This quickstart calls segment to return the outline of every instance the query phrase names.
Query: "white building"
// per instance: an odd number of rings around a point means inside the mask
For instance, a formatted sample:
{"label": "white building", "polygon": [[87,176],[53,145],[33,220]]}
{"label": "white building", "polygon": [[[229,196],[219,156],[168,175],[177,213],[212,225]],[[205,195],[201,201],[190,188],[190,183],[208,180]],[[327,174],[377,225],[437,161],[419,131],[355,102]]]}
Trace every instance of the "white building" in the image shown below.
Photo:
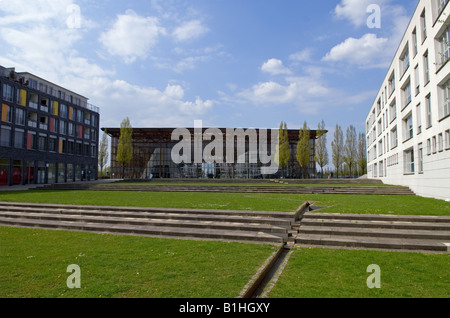
{"label": "white building", "polygon": [[372,107],[366,120],[368,159],[368,178],[380,179],[387,184],[409,186],[417,195],[442,199],[450,199],[450,62],[450,9],[449,0],[420,0]]}

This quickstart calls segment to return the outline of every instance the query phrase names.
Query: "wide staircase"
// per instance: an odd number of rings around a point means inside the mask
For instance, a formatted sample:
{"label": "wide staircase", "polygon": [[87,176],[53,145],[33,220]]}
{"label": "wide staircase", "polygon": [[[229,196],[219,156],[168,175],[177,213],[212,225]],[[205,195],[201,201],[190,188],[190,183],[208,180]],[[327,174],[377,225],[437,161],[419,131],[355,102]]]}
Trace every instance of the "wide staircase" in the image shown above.
{"label": "wide staircase", "polygon": [[64,184],[58,184],[42,186],[40,189],[51,190],[79,190],[102,191],[138,191],[161,192],[191,192],[242,193],[273,193],[296,194],[355,194],[378,195],[415,195],[409,187],[395,186],[368,186],[360,185],[356,186],[334,185],[303,185],[281,184],[273,185],[269,184],[259,185],[235,185],[231,184],[225,185],[217,185],[213,183],[203,185],[203,184],[186,185],[180,184],[136,184],[114,183],[68,183]]}
{"label": "wide staircase", "polygon": [[0,225],[5,226],[28,227],[46,229],[53,229],[129,235],[202,240],[217,240],[277,244],[284,244],[288,241],[293,241],[292,227],[295,222],[296,213],[265,212],[261,211],[234,211],[154,208],[85,206],[0,202]]}
{"label": "wide staircase", "polygon": [[295,238],[295,244],[302,246],[335,247],[370,249],[402,250],[411,251],[449,252],[450,244],[450,216],[423,216],[401,215],[372,215],[306,212],[297,228],[298,232]]}

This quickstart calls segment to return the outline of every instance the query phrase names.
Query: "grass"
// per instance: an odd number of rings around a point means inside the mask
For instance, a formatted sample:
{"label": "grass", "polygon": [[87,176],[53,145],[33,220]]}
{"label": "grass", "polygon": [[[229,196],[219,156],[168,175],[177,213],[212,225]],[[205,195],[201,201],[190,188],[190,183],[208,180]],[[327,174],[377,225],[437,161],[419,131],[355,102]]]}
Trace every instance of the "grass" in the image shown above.
{"label": "grass", "polygon": [[315,206],[327,207],[316,211],[327,212],[377,214],[431,215],[450,215],[450,203],[442,200],[405,195],[373,195],[303,194],[231,193],[167,192],[146,192],[130,191],[126,192],[108,191],[100,191],[30,190],[28,191],[8,191],[0,192],[0,201],[89,205],[131,206],[206,209],[243,210],[275,211],[294,212],[305,201],[314,202]]}
{"label": "grass", "polygon": [[[161,298],[235,298],[255,272],[274,251],[274,246],[234,243],[175,240],[62,231],[53,231],[0,227],[0,297],[9,298],[43,297],[95,298],[136,297]],[[449,297],[450,275],[450,255],[353,250],[309,249],[301,248],[294,251],[286,268],[269,297],[274,298],[318,298],[363,297],[410,298]],[[336,195],[202,193],[75,191],[30,191],[0,191],[0,201],[33,202],[47,203],[186,208],[294,211],[305,201],[312,201],[315,205],[327,207],[317,212],[372,213],[438,215],[450,215],[450,202],[413,196]],[[81,289],[67,289],[66,280],[70,274],[65,271],[70,264],[78,264],[81,269]],[[365,271],[370,264],[378,264],[381,269],[381,289],[369,289],[365,283],[370,274]]]}
{"label": "grass", "polygon": [[[198,241],[171,240],[129,236],[119,236],[88,233],[0,227],[0,298],[55,298],[59,297],[78,298],[114,298],[118,297],[181,298],[231,298],[236,297],[262,264],[275,250],[275,246],[267,245]],[[70,264],[78,264],[81,272],[81,289],[69,289],[66,282],[71,273],[65,272]]]}
{"label": "grass", "polygon": [[266,186],[305,187],[393,187],[395,186],[384,184],[371,183],[363,184],[350,184],[338,183],[334,184],[320,183],[289,183],[289,179],[286,179],[287,184],[275,182],[256,183],[234,182],[209,182],[211,183],[203,182],[160,182],[156,181],[148,182],[130,182],[108,183],[102,184],[105,186],[132,185],[150,186],[157,185],[197,186],[251,186],[255,187],[260,186]]}
{"label": "grass", "polygon": [[[332,249],[300,248],[293,252],[285,269],[268,297],[273,298],[450,298],[450,254],[425,254],[419,253]],[[374,272],[367,272],[367,267],[372,264],[380,266],[380,288],[368,288],[367,281]]]}

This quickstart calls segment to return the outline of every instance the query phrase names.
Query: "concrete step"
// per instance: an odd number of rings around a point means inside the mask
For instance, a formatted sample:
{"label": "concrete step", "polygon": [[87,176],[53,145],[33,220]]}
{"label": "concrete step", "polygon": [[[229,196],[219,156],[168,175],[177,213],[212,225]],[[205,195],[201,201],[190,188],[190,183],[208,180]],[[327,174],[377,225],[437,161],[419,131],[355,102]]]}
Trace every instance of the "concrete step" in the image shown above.
{"label": "concrete step", "polygon": [[91,206],[0,202],[0,225],[11,226],[34,227],[49,229],[60,229],[109,233],[186,238],[191,238],[280,244],[285,242],[293,235],[290,231],[293,223],[295,223],[295,213],[281,213],[266,211],[234,211],[154,208]]}
{"label": "concrete step", "polygon": [[229,222],[221,220],[209,221],[182,220],[177,218],[163,219],[140,218],[124,217],[115,217],[110,215],[106,216],[92,216],[84,214],[78,215],[70,214],[19,212],[0,212],[0,217],[9,218],[17,218],[37,220],[63,221],[72,222],[100,223],[109,224],[121,224],[136,225],[155,226],[162,227],[167,226],[171,227],[202,228],[228,230],[255,231],[262,232],[288,234],[288,228],[261,223],[257,223],[253,220],[249,220],[249,222]]}
{"label": "concrete step", "polygon": [[8,218],[0,217],[0,225],[28,227],[46,229],[55,229],[75,231],[82,231],[100,233],[105,233],[129,235],[139,235],[143,236],[194,239],[207,239],[231,241],[251,242],[256,243],[267,243],[280,244],[285,242],[286,238],[285,236],[262,232],[231,231],[229,230],[205,229],[199,230],[189,228],[149,226],[143,226],[123,224],[113,224],[94,223],[80,222],[52,221],[34,220],[18,218]]}
{"label": "concrete step", "polygon": [[343,247],[398,250],[447,252],[450,245],[450,217],[444,216],[391,215],[382,215],[327,213],[306,212],[303,216],[298,234],[295,239],[296,244],[311,246],[334,247]]}
{"label": "concrete step", "polygon": [[300,234],[314,234],[342,236],[357,236],[378,237],[393,238],[416,239],[420,239],[441,240],[446,242],[450,242],[450,231],[422,230],[404,230],[394,229],[354,228],[331,226],[301,226],[299,230]]}
{"label": "concrete step", "polygon": [[445,243],[438,241],[411,239],[378,238],[374,237],[363,237],[351,236],[347,237],[343,236],[329,236],[309,234],[307,235],[301,235],[296,238],[296,243],[304,246],[329,247],[327,248],[336,247],[363,248],[375,249],[392,250],[421,251],[449,252],[448,247]]}
{"label": "concrete step", "polygon": [[141,185],[124,185],[119,183],[115,184],[59,184],[42,186],[42,189],[80,190],[115,191],[145,191],[180,192],[222,192],[245,193],[282,193],[305,194],[366,194],[389,195],[414,195],[410,188],[397,186],[389,187],[367,186],[335,186],[331,185],[323,186],[289,186],[251,185],[247,186],[229,185],[225,186],[215,185],[175,185],[171,184],[163,185],[153,185],[149,184]]}

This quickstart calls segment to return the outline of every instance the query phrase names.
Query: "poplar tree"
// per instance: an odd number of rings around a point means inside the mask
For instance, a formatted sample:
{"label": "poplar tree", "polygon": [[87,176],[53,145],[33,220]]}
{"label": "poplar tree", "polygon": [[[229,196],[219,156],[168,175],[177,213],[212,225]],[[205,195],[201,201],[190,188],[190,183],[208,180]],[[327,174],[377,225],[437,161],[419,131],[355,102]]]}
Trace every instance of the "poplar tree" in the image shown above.
{"label": "poplar tree", "polygon": [[329,162],[329,158],[327,146],[327,139],[324,120],[318,125],[317,136],[318,138],[316,142],[315,151],[315,157],[314,159],[320,167],[321,169],[321,175],[323,178],[323,167],[325,167]]}
{"label": "poplar tree", "polygon": [[299,140],[297,144],[297,152],[296,157],[299,164],[302,170],[302,177],[305,178],[307,169],[310,162],[311,145],[310,144],[310,130],[308,129],[306,121],[305,121],[302,128],[299,131]]}
{"label": "poplar tree", "polygon": [[355,166],[356,166],[357,158],[357,136],[355,127],[351,124],[347,129],[346,133],[346,137],[344,149],[344,160],[349,170],[349,174],[351,178],[352,176],[352,171]]}
{"label": "poplar tree", "polygon": [[103,169],[107,163],[107,162],[109,158],[108,147],[109,147],[107,135],[106,131],[104,131],[103,134],[102,138],[100,142],[99,147],[98,162],[100,169],[100,175],[102,178],[103,174]]}
{"label": "poplar tree", "polygon": [[284,169],[285,169],[290,158],[289,140],[287,128],[287,124],[282,122],[281,121],[279,132],[278,140],[278,144],[276,148],[276,155],[275,160],[278,165],[281,169],[281,172],[283,178],[284,176]]}
{"label": "poplar tree", "polygon": [[120,131],[119,143],[117,151],[116,160],[117,162],[122,164],[122,173],[123,179],[125,176],[125,166],[131,162],[133,156],[132,139],[132,128],[128,117],[122,121]]}
{"label": "poplar tree", "polygon": [[343,162],[343,155],[344,143],[343,138],[344,140],[342,128],[338,125],[336,125],[336,128],[334,134],[334,139],[331,144],[332,148],[332,160],[334,165],[336,169],[336,178],[339,174],[339,170]]}
{"label": "poplar tree", "polygon": [[358,142],[358,150],[357,163],[359,170],[360,175],[364,175],[366,173],[367,163],[367,159],[366,138],[364,133],[360,133],[359,135]]}

